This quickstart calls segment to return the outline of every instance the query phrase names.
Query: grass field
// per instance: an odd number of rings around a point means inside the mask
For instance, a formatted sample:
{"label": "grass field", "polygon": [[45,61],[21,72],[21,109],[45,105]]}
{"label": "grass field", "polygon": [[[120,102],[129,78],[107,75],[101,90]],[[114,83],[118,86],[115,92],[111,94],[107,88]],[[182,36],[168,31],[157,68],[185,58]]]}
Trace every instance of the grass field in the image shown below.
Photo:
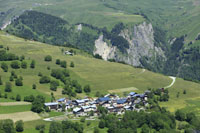
{"label": "grass field", "polygon": [[5,119],[11,119],[15,122],[21,120],[25,121],[23,122],[30,121],[41,119],[39,115],[36,113],[30,112],[32,111],[28,111],[24,112],[23,111],[14,113],[6,114],[0,114],[0,120]]}
{"label": "grass field", "polygon": [[31,107],[31,105],[17,105],[13,106],[0,106],[0,114],[6,114],[19,112],[30,111]]}

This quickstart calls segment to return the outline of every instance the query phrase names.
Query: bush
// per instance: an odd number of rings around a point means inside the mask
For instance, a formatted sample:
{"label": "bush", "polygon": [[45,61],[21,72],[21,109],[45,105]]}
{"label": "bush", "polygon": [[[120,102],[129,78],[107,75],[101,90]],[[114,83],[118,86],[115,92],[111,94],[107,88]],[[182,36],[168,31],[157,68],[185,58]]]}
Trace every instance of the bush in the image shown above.
{"label": "bush", "polygon": [[44,75],[40,72],[39,71],[38,76],[42,77]]}
{"label": "bush", "polygon": [[46,76],[43,76],[41,77],[39,83],[40,81],[40,84],[50,83],[50,77]]}
{"label": "bush", "polygon": [[8,97],[7,93],[5,93],[4,96],[5,99],[9,98]]}
{"label": "bush", "polygon": [[75,67],[74,62],[71,62],[70,65],[70,67]]}
{"label": "bush", "polygon": [[51,90],[56,91],[57,90],[57,86],[59,86],[59,82],[54,80],[50,82],[50,88]]}
{"label": "bush", "polygon": [[91,89],[89,85],[85,85],[87,86],[84,86],[84,92],[86,93],[90,93],[91,91]]}
{"label": "bush", "polygon": [[60,64],[61,67],[66,68],[67,68],[67,62],[65,61],[61,61]]}
{"label": "bush", "polygon": [[22,120],[18,121],[14,124],[16,124],[16,131],[19,132],[23,132],[24,130],[24,124]]}
{"label": "bush", "polygon": [[1,65],[1,67],[5,73],[6,72],[8,71],[8,65],[7,64],[3,62]]}
{"label": "bush", "polygon": [[23,55],[21,56],[20,57],[20,61],[23,61],[25,58],[25,56]]}
{"label": "bush", "polygon": [[60,59],[56,59],[56,64],[59,65],[60,65]]}
{"label": "bush", "polygon": [[99,129],[96,127],[94,129],[94,133],[100,133]]}
{"label": "bush", "polygon": [[105,127],[105,123],[102,119],[99,123],[99,128],[104,128]]}
{"label": "bush", "polygon": [[78,93],[82,93],[82,88],[80,84],[78,84],[74,87],[76,87],[75,92]]}
{"label": "bush", "polygon": [[185,113],[183,111],[179,110],[178,109],[175,113],[175,118],[180,121],[184,121],[186,118]]}
{"label": "bush", "polygon": [[19,61],[12,61],[11,65],[10,66],[14,69],[19,69],[20,68],[20,64]]}
{"label": "bush", "polygon": [[91,121],[87,121],[87,126],[90,126],[91,125]]}
{"label": "bush", "polygon": [[0,85],[3,85],[3,83],[0,75]]}
{"label": "bush", "polygon": [[36,89],[36,84],[33,84],[32,87],[32,89]]}
{"label": "bush", "polygon": [[12,90],[12,86],[10,82],[6,82],[5,88],[5,92],[11,92]]}
{"label": "bush", "polygon": [[80,120],[80,122],[84,123],[85,121],[85,117],[82,117]]}
{"label": "bush", "polygon": [[32,60],[30,66],[30,68],[35,68],[35,64],[36,64],[35,60]]}
{"label": "bush", "polygon": [[50,55],[46,55],[48,56],[45,56],[44,61],[50,62],[51,60],[52,62],[52,57]]}
{"label": "bush", "polygon": [[26,61],[22,61],[21,64],[21,68],[26,69],[27,67],[27,62]]}
{"label": "bush", "polygon": [[35,98],[33,95],[29,95],[31,96],[26,96],[24,97],[24,101],[29,102],[33,102]]}
{"label": "bush", "polygon": [[17,101],[21,101],[21,97],[18,93],[15,100]]}
{"label": "bush", "polygon": [[50,70],[51,69],[49,65],[47,68],[47,70]]}
{"label": "bush", "polygon": [[19,78],[15,80],[15,85],[18,86],[23,86],[23,84],[22,79]]}
{"label": "bush", "polygon": [[14,77],[12,76],[10,76],[9,80],[12,81],[14,81]]}
{"label": "bush", "polygon": [[45,125],[43,124],[39,124],[41,125],[36,125],[35,129],[38,130],[45,129]]}

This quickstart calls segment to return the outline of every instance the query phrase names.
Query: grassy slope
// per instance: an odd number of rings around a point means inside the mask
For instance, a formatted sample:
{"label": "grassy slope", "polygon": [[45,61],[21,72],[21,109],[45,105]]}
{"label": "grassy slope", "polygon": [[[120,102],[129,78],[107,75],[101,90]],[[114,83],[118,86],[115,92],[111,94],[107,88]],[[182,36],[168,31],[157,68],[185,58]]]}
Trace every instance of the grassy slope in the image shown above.
{"label": "grassy slope", "polygon": [[[4,45],[10,47],[10,52],[16,53],[18,55],[24,55],[28,58],[36,60],[36,68],[32,70],[30,68],[26,70],[18,70],[17,74],[24,77],[24,83],[25,87],[14,87],[11,94],[15,96],[17,94],[21,93],[21,95],[32,94],[41,94],[47,97],[48,100],[50,94],[49,85],[40,85],[38,82],[39,79],[37,75],[39,71],[46,75],[51,74],[46,68],[48,65],[52,68],[59,68],[55,64],[55,59],[57,58],[65,60],[69,63],[70,61],[74,61],[75,65],[75,68],[69,68],[73,79],[77,79],[82,85],[89,83],[92,87],[92,96],[97,90],[105,94],[109,89],[114,89],[131,87],[135,87],[139,89],[138,92],[141,92],[145,90],[149,87],[154,88],[163,87],[169,85],[172,80],[165,76],[147,71],[140,73],[144,70],[138,68],[134,68],[130,66],[117,63],[106,62],[102,60],[98,60],[91,57],[87,54],[78,50],[77,51],[78,54],[74,56],[66,56],[61,53],[61,47],[54,46],[30,41],[26,41],[23,39],[19,38],[0,32],[0,43]],[[161,103],[161,105],[167,107],[170,111],[174,111],[175,109],[182,108],[186,111],[195,110],[198,114],[200,96],[199,92],[200,84],[182,80],[183,79],[177,79],[173,87],[169,89],[170,93],[170,101],[165,103]],[[35,126],[36,120],[31,122],[25,122],[25,132],[38,132],[34,130]],[[53,62],[48,63],[43,61],[43,57],[48,54],[53,56]],[[4,82],[8,80],[9,73],[4,73],[1,69],[0,74],[2,77]],[[61,97],[61,88],[58,91],[54,93],[56,97]],[[31,87],[33,83],[36,83],[38,87],[36,90],[32,90]],[[93,131],[93,124],[86,129],[88,131]],[[183,95],[182,93],[184,89],[187,90],[187,94]],[[180,97],[176,98],[177,92],[180,92]],[[47,125],[46,132],[48,129],[49,123],[45,123]],[[36,123],[44,123],[44,122],[40,120]],[[16,108],[13,106],[9,106],[9,108]],[[1,107],[4,111],[7,108]],[[2,85],[0,88],[4,88]],[[6,99],[0,99],[4,101]]]}
{"label": "grassy slope", "polygon": [[[123,14],[123,12],[118,11],[105,7],[101,1],[97,0],[78,0],[80,1],[74,0],[42,0],[44,1],[36,0],[30,0],[28,1],[20,0],[15,2],[9,1],[5,1],[1,2],[0,11],[6,11],[9,9],[13,9],[13,10],[7,17],[7,21],[9,17],[15,15],[17,16],[22,13],[23,10],[27,10],[32,9],[37,10],[63,18],[71,23],[75,23],[82,22],[92,24],[96,26],[103,27],[107,27],[110,29],[117,23],[122,21],[125,23],[134,23],[134,24],[142,22],[145,19],[141,16],[137,15],[133,15]],[[17,6],[19,7],[15,8],[15,4],[19,5]]]}
{"label": "grassy slope", "polygon": [[[1,1],[0,11],[8,11],[10,8],[10,11],[7,16],[4,16],[0,18],[1,19],[9,20],[11,16],[17,16],[23,12],[21,11],[32,9],[40,11],[57,16],[63,18],[71,23],[75,23],[82,22],[92,24],[96,26],[102,27],[106,26],[110,29],[115,24],[119,22],[130,23],[139,23],[145,20],[143,17],[130,14],[137,13],[143,13],[148,16],[153,24],[162,28],[169,31],[168,34],[169,37],[178,37],[188,33],[187,43],[195,38],[200,31],[200,13],[200,4],[199,0],[170,0],[166,1],[156,0],[116,0],[118,1],[110,0],[105,1],[101,0],[42,0],[44,1],[36,0],[31,0],[27,1],[21,0],[16,1],[8,0],[5,1]],[[103,4],[109,5],[110,7],[106,6]]]}
{"label": "grassy slope", "polygon": [[[70,71],[72,79],[76,79],[83,85],[90,84],[92,88],[92,92],[91,95],[93,95],[98,91],[105,94],[107,90],[134,87],[138,88],[137,92],[142,92],[150,87],[150,88],[154,88],[165,87],[171,83],[171,79],[165,76],[148,71],[141,73],[143,70],[138,68],[134,68],[130,66],[117,63],[106,62],[106,61],[95,59],[84,53],[77,50],[78,55],[72,56],[66,56],[61,53],[61,47],[53,46],[40,43],[36,42],[28,41],[13,36],[0,33],[0,42],[5,46],[10,46],[10,52],[16,53],[18,55],[24,55],[28,58],[36,60],[36,69],[31,70],[30,68],[26,70],[17,70],[19,75],[24,76],[24,87],[14,87],[12,94],[15,95],[19,93],[22,95],[32,94],[36,93],[45,95],[48,99],[51,92],[49,89],[49,85],[41,85],[38,83],[39,77],[37,76],[38,72],[42,72],[45,75],[49,75],[50,71],[46,69],[48,65],[52,68],[59,68],[55,63],[55,59],[67,60],[68,64],[72,61],[75,63],[75,68],[68,68]],[[171,111],[173,111],[178,108],[184,108],[189,103],[188,101],[192,100],[197,101],[200,96],[199,91],[200,85],[196,83],[185,81],[181,79],[177,79],[176,83],[174,85],[170,90],[170,101],[166,103],[162,103],[163,106],[167,106]],[[52,55],[53,61],[49,63],[43,61],[43,57],[47,55]],[[5,73],[0,71],[4,82],[7,80],[10,73]],[[53,94],[57,97],[63,97],[61,94],[61,89],[57,89],[59,90]],[[33,83],[37,84],[38,89],[34,90],[30,89]],[[185,95],[182,94],[183,90],[187,90],[187,94]],[[177,92],[180,92],[180,97],[176,98]],[[84,94],[79,95],[84,97]],[[1,88],[5,88],[2,85]]]}
{"label": "grassy slope", "polygon": [[[28,58],[36,60],[36,69],[31,70],[30,68],[26,70],[21,70],[23,69],[16,70],[18,74],[24,77],[24,87],[15,87],[13,93],[18,93],[16,92],[23,91],[20,93],[25,93],[30,91],[30,93],[43,93],[50,94],[49,85],[41,85],[38,83],[39,77],[37,76],[38,72],[42,72],[45,75],[49,75],[50,71],[46,69],[48,65],[52,68],[60,68],[55,64],[55,60],[58,58],[62,60],[67,60],[68,64],[73,60],[75,64],[75,68],[69,68],[73,79],[77,79],[82,85],[88,84],[89,83],[92,87],[94,94],[96,91],[105,92],[109,89],[117,89],[121,88],[134,87],[138,88],[140,92],[145,90],[149,87],[163,87],[169,84],[171,80],[167,77],[147,71],[143,74],[139,74],[143,69],[137,69],[130,66],[117,63],[113,63],[102,61],[104,60],[99,60],[92,58],[87,55],[88,57],[79,54],[75,56],[66,56],[61,53],[61,48],[56,46],[48,45],[36,42],[24,41],[24,39],[17,38],[12,36],[8,36],[1,34],[1,43],[6,46],[10,46],[10,52],[16,53],[18,55],[24,55]],[[43,61],[43,57],[47,55],[52,55],[53,61],[49,63]],[[1,72],[2,77],[4,81],[8,80],[10,73]],[[31,84],[36,83],[39,89],[33,90],[31,89]],[[161,82],[156,82],[159,80]]]}
{"label": "grassy slope", "polygon": [[0,114],[4,114],[13,113],[19,112],[30,111],[31,107],[31,105],[17,105],[15,106],[0,106]]}

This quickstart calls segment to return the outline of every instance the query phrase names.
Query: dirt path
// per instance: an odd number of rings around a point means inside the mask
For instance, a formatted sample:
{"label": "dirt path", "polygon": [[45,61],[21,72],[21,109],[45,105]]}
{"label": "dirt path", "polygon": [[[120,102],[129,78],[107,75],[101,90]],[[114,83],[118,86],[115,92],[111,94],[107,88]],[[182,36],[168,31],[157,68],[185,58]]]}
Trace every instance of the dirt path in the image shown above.
{"label": "dirt path", "polygon": [[9,106],[22,105],[30,105],[32,103],[26,102],[0,102],[0,106]]}
{"label": "dirt path", "polygon": [[41,117],[36,113],[30,112],[32,111],[28,111],[26,112],[20,112],[16,113],[4,114],[0,114],[0,120],[5,119],[11,119],[15,122],[19,120],[27,121],[31,121],[41,119]]}
{"label": "dirt path", "polygon": [[169,88],[173,86],[176,80],[176,77],[174,77],[170,76],[168,77],[172,79],[172,83],[169,85],[163,88],[165,88],[165,89]]}

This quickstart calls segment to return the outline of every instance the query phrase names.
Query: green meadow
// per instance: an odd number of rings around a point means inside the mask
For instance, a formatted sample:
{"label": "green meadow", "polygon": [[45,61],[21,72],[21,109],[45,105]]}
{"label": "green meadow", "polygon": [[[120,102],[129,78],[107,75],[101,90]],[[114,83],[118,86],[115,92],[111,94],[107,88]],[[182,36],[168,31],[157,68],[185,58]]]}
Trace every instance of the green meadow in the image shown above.
{"label": "green meadow", "polygon": [[[32,59],[36,60],[36,69],[27,68],[29,69],[19,69],[15,70],[16,74],[23,77],[24,87],[16,87],[13,82],[13,91],[7,95],[10,96],[15,96],[19,94],[23,97],[32,94],[36,95],[40,94],[46,97],[46,101],[50,101],[50,96],[51,92],[53,92],[56,98],[65,97],[61,92],[62,90],[62,83],[56,92],[51,91],[49,88],[49,84],[40,84],[38,74],[40,71],[44,75],[50,75],[51,70],[47,70],[47,65],[52,69],[57,68],[61,68],[54,63],[56,59],[66,60],[68,64],[68,69],[70,72],[72,79],[76,79],[83,86],[90,83],[92,90],[90,96],[94,96],[98,90],[102,94],[106,94],[110,91],[107,90],[118,90],[122,89],[126,90],[126,88],[138,88],[133,90],[139,93],[143,92],[149,88],[159,88],[167,86],[173,81],[168,77],[161,74],[151,72],[147,70],[143,71],[143,69],[135,68],[131,66],[118,63],[108,62],[102,60],[96,59],[85,53],[77,49],[77,54],[73,56],[69,56],[65,55],[61,52],[62,47],[54,46],[32,41],[30,41],[15,37],[2,32],[0,34],[0,43],[7,47],[7,46],[11,49],[8,51],[17,55],[25,55],[26,59],[30,62],[31,58]],[[183,80],[178,78],[172,88],[169,88],[170,94],[170,101],[165,103],[161,103],[162,106],[166,106],[172,111],[179,108],[183,108],[190,104],[186,101],[190,100],[197,100],[200,96],[199,92],[200,90],[200,84],[195,83]],[[0,71],[0,74],[4,83],[9,80],[11,68],[9,68],[9,72],[4,72]],[[51,55],[53,59],[52,62],[45,62],[43,58],[47,55]],[[69,67],[71,60],[76,64],[74,68]],[[34,90],[32,89],[32,84],[36,84],[38,89]],[[4,92],[4,86],[0,86],[2,94]],[[77,96],[80,97],[84,97],[86,94],[83,93]],[[187,90],[187,94],[183,95],[183,90]],[[178,98],[176,96],[179,91],[180,95]],[[119,91],[122,96],[124,92]],[[129,89],[127,93],[132,91]],[[65,48],[65,50],[69,49],[71,48]]]}
{"label": "green meadow", "polygon": [[30,111],[31,107],[31,105],[17,105],[13,106],[0,106],[0,114],[6,114],[20,112]]}

